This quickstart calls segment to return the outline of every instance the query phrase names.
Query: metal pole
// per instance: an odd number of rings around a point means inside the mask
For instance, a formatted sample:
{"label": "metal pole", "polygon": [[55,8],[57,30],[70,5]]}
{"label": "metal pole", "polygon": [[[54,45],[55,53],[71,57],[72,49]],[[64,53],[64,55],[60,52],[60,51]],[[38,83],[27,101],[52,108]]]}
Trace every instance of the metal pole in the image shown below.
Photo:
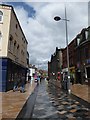
{"label": "metal pole", "polygon": [[72,92],[71,91],[70,86],[70,76],[69,63],[69,55],[68,42],[68,34],[67,23],[67,19],[66,6],[65,7],[65,23],[66,35],[66,40],[67,52],[67,61],[68,73],[68,83],[67,81],[68,93]]}

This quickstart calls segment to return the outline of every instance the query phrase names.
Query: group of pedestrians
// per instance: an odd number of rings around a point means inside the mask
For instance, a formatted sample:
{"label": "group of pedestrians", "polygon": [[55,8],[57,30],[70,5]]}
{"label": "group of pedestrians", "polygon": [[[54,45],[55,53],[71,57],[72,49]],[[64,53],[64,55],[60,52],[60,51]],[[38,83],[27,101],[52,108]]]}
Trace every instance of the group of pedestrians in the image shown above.
{"label": "group of pedestrians", "polygon": [[21,74],[15,73],[14,78],[14,83],[13,92],[17,91],[17,89],[18,91],[20,86],[20,92],[24,93],[25,91],[25,74],[23,73]]}
{"label": "group of pedestrians", "polygon": [[34,80],[37,84],[38,86],[39,84],[39,82],[40,84],[42,80],[42,76],[38,75],[37,74],[36,72],[33,76]]}

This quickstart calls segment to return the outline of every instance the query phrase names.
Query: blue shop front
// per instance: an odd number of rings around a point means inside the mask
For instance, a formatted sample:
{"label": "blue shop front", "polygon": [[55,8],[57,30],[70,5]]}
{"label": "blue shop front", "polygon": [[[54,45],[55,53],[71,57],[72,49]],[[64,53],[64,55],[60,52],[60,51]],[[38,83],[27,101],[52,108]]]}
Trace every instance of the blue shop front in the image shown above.
{"label": "blue shop front", "polygon": [[20,76],[23,72],[25,74],[25,78],[26,78],[27,70],[29,70],[25,67],[15,62],[8,58],[0,58],[0,61],[2,61],[2,71],[1,69],[2,76],[0,80],[0,90],[1,92],[5,92],[9,90],[13,89],[14,83],[14,79],[15,73],[19,74]]}

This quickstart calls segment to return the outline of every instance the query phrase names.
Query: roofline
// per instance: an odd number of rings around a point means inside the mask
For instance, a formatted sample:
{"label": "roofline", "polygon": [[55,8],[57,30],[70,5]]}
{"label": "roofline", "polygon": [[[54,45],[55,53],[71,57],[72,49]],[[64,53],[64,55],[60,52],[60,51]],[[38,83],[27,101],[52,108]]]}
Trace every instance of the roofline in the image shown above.
{"label": "roofline", "polygon": [[11,5],[4,4],[0,4],[2,6],[12,7],[13,9],[13,6]]}

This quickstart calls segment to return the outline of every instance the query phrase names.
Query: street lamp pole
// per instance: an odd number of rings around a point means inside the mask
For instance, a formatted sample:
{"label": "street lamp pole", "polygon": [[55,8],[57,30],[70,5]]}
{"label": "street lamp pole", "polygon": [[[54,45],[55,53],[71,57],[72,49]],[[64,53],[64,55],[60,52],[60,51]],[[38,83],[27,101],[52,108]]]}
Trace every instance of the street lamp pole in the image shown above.
{"label": "street lamp pole", "polygon": [[71,91],[70,86],[70,76],[69,63],[69,54],[68,41],[68,35],[67,22],[67,18],[66,5],[65,7],[65,23],[66,35],[66,40],[67,52],[67,61],[68,73],[68,86],[67,84],[68,89],[68,93],[72,92]]}
{"label": "street lamp pole", "polygon": [[66,5],[65,8],[65,19],[62,19],[58,16],[54,17],[55,22],[56,21],[63,20],[65,21],[65,27],[66,35],[66,39],[67,53],[67,61],[68,75],[68,80],[67,85],[68,89],[68,93],[71,93],[70,82],[70,76],[69,63],[69,54],[68,41],[68,32],[67,25],[67,21],[69,21],[67,18]]}

